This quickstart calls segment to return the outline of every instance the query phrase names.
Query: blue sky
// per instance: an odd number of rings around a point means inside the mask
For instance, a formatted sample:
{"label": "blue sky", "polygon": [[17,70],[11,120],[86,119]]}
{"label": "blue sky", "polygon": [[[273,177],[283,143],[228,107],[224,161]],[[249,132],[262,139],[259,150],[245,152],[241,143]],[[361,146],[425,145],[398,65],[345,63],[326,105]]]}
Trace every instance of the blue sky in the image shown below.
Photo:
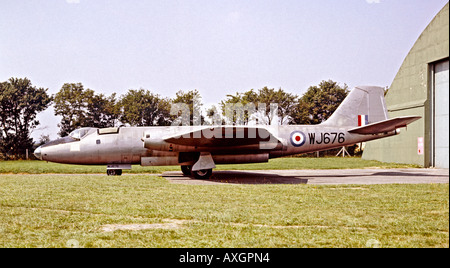
{"label": "blue sky", "polygon": [[[389,86],[407,54],[421,33],[432,19],[447,2],[443,0],[340,0],[291,1],[247,0],[167,0],[162,1],[126,0],[0,0],[0,82],[12,77],[28,77],[35,86],[49,88],[49,93],[54,94],[67,82],[80,82],[99,93],[123,95],[129,89],[148,89],[163,96],[174,97],[178,90],[198,89],[203,97],[203,103],[210,104],[219,102],[228,94],[265,86],[279,88],[300,95],[310,86],[329,79],[351,86],[364,85]],[[56,139],[56,121],[49,111],[40,116],[42,132],[51,132]]]}

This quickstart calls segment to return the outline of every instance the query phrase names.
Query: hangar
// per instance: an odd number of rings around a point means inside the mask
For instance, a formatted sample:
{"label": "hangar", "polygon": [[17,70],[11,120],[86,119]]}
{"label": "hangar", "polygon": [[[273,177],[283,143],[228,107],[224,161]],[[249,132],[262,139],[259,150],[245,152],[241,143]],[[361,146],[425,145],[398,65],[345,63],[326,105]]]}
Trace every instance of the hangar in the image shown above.
{"label": "hangar", "polygon": [[426,28],[416,42],[405,59],[389,89],[386,95],[386,103],[390,117],[410,115],[419,115],[423,118],[412,124],[400,135],[386,139],[374,141],[366,144],[362,159],[375,160],[386,162],[417,164],[424,167],[449,168],[449,4],[447,3]]}

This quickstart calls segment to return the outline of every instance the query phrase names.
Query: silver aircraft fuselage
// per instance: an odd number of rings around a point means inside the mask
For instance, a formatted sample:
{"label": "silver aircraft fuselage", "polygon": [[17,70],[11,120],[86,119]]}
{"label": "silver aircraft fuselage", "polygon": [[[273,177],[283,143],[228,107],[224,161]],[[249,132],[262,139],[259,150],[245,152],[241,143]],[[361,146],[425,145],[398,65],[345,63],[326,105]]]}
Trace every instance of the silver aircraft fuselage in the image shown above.
{"label": "silver aircraft fuselage", "polygon": [[180,165],[185,175],[191,174],[197,178],[209,178],[216,164],[252,163],[265,162],[273,158],[324,150],[346,146],[399,134],[399,129],[419,119],[419,116],[406,116],[389,119],[384,99],[384,89],[379,87],[355,87],[328,120],[318,125],[267,126],[263,125],[249,126],[176,126],[164,127],[118,127],[101,129],[95,128],[83,128],[75,130],[67,137],[50,142],[36,149],[35,154],[38,159],[60,163],[91,165],[107,165],[107,174],[112,175],[120,175],[123,169],[130,169],[132,164],[147,166]]}
{"label": "silver aircraft fuselage", "polygon": [[[249,137],[220,137],[229,140],[230,145],[213,147],[179,145],[163,141],[168,133],[187,133],[192,131],[205,129],[205,126],[191,127],[124,127],[118,128],[116,133],[99,134],[99,128],[85,128],[87,131],[86,135],[78,139],[70,136],[51,142],[40,147],[35,152],[36,156],[42,160],[59,163],[91,165],[127,164],[158,165],[156,166],[192,164],[195,158],[189,159],[189,153],[210,152],[216,164],[267,162],[268,159],[341,147],[398,134],[399,130],[369,136],[349,133],[346,128],[322,127],[307,125],[294,125],[290,126],[277,126],[278,130],[277,140],[273,142],[269,140],[246,145],[232,144],[241,139],[245,139]],[[150,148],[145,148],[145,133],[150,133],[152,139],[157,140],[157,144]],[[154,158],[154,164],[142,162],[144,158]],[[180,155],[186,154],[187,161],[179,162]],[[298,144],[295,138],[300,137]],[[299,136],[293,137],[292,135],[298,134]]]}

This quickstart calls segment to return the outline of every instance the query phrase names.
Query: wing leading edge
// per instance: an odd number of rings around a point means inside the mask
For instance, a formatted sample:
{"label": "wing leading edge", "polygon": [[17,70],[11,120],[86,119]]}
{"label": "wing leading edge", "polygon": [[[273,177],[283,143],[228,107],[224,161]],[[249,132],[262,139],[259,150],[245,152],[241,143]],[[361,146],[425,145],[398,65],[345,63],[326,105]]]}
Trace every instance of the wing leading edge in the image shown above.
{"label": "wing leading edge", "polygon": [[216,127],[205,128],[198,130],[196,130],[185,133],[164,138],[164,141],[173,144],[188,146],[205,147],[229,147],[251,145],[266,143],[275,144],[281,143],[281,141],[277,138],[268,130],[264,128],[252,127],[222,126],[218,126]]}

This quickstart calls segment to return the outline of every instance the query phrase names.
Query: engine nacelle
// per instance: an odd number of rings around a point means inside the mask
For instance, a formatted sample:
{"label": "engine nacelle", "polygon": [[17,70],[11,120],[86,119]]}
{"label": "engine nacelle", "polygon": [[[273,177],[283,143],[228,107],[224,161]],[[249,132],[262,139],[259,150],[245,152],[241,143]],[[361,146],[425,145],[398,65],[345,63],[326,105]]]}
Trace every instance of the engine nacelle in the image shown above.
{"label": "engine nacelle", "polygon": [[[265,150],[269,151],[276,150],[280,150],[284,148],[283,143],[277,141],[271,142],[262,142],[250,144],[224,145],[220,145],[216,146],[212,145],[205,146],[207,145],[184,145],[169,143],[163,139],[158,137],[154,137],[152,138],[150,133],[146,132],[141,140],[142,140],[144,144],[144,148],[157,151],[178,152],[234,152],[237,150],[240,152],[252,152],[260,150]],[[230,139],[230,142],[233,143],[234,139]]]}
{"label": "engine nacelle", "polygon": [[[233,164],[256,163],[261,163],[268,162],[269,158],[268,152],[263,154],[250,154],[228,155],[212,155],[215,164]],[[198,155],[196,159],[189,159],[185,157],[181,157],[177,154],[172,156],[163,156],[141,157],[141,166],[162,166],[185,165],[193,165],[198,159]]]}
{"label": "engine nacelle", "polygon": [[169,149],[169,144],[163,140],[161,139],[156,139],[146,138],[148,139],[143,139],[144,143],[144,147],[151,150],[166,151],[170,150]]}
{"label": "engine nacelle", "polygon": [[157,157],[141,157],[141,166],[168,166],[179,165],[179,160],[177,156],[159,156]]}

